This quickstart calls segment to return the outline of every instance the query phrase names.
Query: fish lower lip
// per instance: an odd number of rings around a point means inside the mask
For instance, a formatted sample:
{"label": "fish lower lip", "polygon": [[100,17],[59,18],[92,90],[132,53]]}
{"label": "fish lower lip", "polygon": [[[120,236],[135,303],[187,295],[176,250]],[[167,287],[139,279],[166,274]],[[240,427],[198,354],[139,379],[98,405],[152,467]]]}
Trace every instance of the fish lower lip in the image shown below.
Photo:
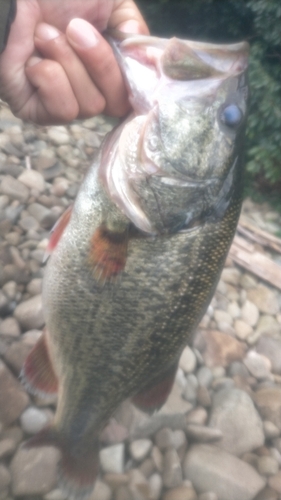
{"label": "fish lower lip", "polygon": [[216,183],[218,179],[216,178],[200,180],[195,180],[191,179],[189,180],[185,180],[168,177],[161,177],[161,182],[164,184],[173,186],[186,187],[194,187],[210,185]]}

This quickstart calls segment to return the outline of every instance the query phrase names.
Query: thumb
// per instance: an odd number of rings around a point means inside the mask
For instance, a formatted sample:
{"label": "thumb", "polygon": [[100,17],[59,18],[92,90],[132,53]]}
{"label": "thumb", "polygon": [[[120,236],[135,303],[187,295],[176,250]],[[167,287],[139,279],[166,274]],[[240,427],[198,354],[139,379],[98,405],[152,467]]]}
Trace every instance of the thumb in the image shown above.
{"label": "thumb", "polygon": [[148,28],[145,23],[141,23],[135,20],[129,20],[122,23],[118,26],[118,30],[119,30],[126,33],[139,34],[149,34],[149,32]]}

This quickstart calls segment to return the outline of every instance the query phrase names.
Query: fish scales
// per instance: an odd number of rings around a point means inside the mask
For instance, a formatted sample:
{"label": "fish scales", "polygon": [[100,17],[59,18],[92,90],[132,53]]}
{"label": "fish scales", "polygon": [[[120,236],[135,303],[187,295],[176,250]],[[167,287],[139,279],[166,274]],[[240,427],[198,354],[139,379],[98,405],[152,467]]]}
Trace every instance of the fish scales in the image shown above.
{"label": "fish scales", "polygon": [[[58,405],[53,425],[30,440],[29,447],[52,443],[60,448],[62,455],[59,472],[62,486],[70,498],[87,497],[92,489],[98,470],[98,435],[122,401],[129,398],[148,413],[163,405],[171,389],[180,355],[206,310],[213,294],[236,228],[241,206],[243,163],[241,142],[244,134],[247,98],[246,75],[248,46],[244,43],[220,46],[176,39],[168,40],[137,36],[133,36],[112,42],[128,87],[133,112],[105,141],[99,154],[83,182],[72,210],[58,225],[51,247],[52,251],[45,274],[43,288],[44,311],[47,329],[39,349],[46,349],[48,362],[41,371],[45,374],[50,363],[57,379],[49,387],[58,387]],[[35,347],[28,358],[23,371],[23,378],[29,387],[42,392]]]}

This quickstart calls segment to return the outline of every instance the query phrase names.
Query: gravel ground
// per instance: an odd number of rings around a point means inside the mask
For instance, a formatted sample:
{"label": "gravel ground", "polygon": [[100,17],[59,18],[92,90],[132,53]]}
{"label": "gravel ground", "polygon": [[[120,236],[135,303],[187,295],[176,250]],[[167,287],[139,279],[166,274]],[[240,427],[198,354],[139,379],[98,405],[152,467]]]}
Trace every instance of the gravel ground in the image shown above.
{"label": "gravel ground", "polygon": [[[182,355],[173,391],[162,410],[150,418],[128,403],[124,403],[101,436],[102,445],[100,453],[101,473],[90,500],[281,500],[281,294],[252,275],[243,271],[228,259],[214,298],[199,326],[192,348],[186,347]],[[38,127],[22,123],[4,106],[0,111],[0,390],[0,500],[10,499],[65,500],[56,483],[56,464],[59,458],[57,450],[51,447],[27,450],[21,447],[22,442],[39,430],[53,418],[56,400],[45,401],[29,396],[17,380],[24,358],[40,336],[44,325],[41,300],[41,286],[44,269],[41,264],[51,227],[75,197],[81,180],[103,136],[112,127],[113,121],[99,117],[65,127]],[[259,206],[248,200],[244,203],[244,213],[253,223],[270,232],[280,231],[281,217],[265,205]],[[281,257],[272,255],[277,262]]]}

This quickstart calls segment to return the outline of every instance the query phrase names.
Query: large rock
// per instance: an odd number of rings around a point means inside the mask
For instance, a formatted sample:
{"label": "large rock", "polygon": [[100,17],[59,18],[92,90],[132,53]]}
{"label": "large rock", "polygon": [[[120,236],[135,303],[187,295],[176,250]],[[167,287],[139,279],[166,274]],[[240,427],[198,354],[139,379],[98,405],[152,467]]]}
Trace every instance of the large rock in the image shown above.
{"label": "large rock", "polygon": [[42,299],[41,294],[29,299],[19,304],[14,311],[14,315],[24,330],[39,329],[43,327],[44,323],[42,307]]}
{"label": "large rock", "polygon": [[42,447],[38,448],[28,449],[21,448],[18,450],[13,459],[11,464],[12,482],[12,491],[15,496],[34,495],[42,495],[47,493],[56,486],[57,469],[57,465],[59,458],[59,451],[53,447]]}
{"label": "large rock", "polygon": [[220,366],[226,367],[232,362],[241,360],[245,357],[246,348],[244,344],[232,337],[219,331],[214,330],[210,331],[202,331],[196,336],[195,343],[195,347],[199,350],[202,355],[206,365],[209,367]]}
{"label": "large rock", "polygon": [[0,363],[0,421],[5,425],[9,425],[15,421],[26,407],[29,403],[29,397],[23,389],[21,385],[1,360]]}
{"label": "large rock", "polygon": [[263,388],[256,392],[254,396],[254,400],[263,419],[268,420],[275,424],[281,431],[281,389],[277,387],[266,387],[268,388]]}
{"label": "large rock", "polygon": [[209,423],[209,426],[221,430],[223,437],[216,445],[231,453],[238,456],[251,451],[263,445],[264,441],[263,423],[251,399],[247,393],[239,389],[234,388],[232,389],[223,389],[214,395]]}
{"label": "large rock", "polygon": [[187,454],[184,463],[184,472],[185,478],[189,479],[198,493],[202,493],[210,491],[215,492],[219,500],[253,500],[260,490],[265,486],[265,482],[250,465],[225,451],[210,445],[194,445]]}

